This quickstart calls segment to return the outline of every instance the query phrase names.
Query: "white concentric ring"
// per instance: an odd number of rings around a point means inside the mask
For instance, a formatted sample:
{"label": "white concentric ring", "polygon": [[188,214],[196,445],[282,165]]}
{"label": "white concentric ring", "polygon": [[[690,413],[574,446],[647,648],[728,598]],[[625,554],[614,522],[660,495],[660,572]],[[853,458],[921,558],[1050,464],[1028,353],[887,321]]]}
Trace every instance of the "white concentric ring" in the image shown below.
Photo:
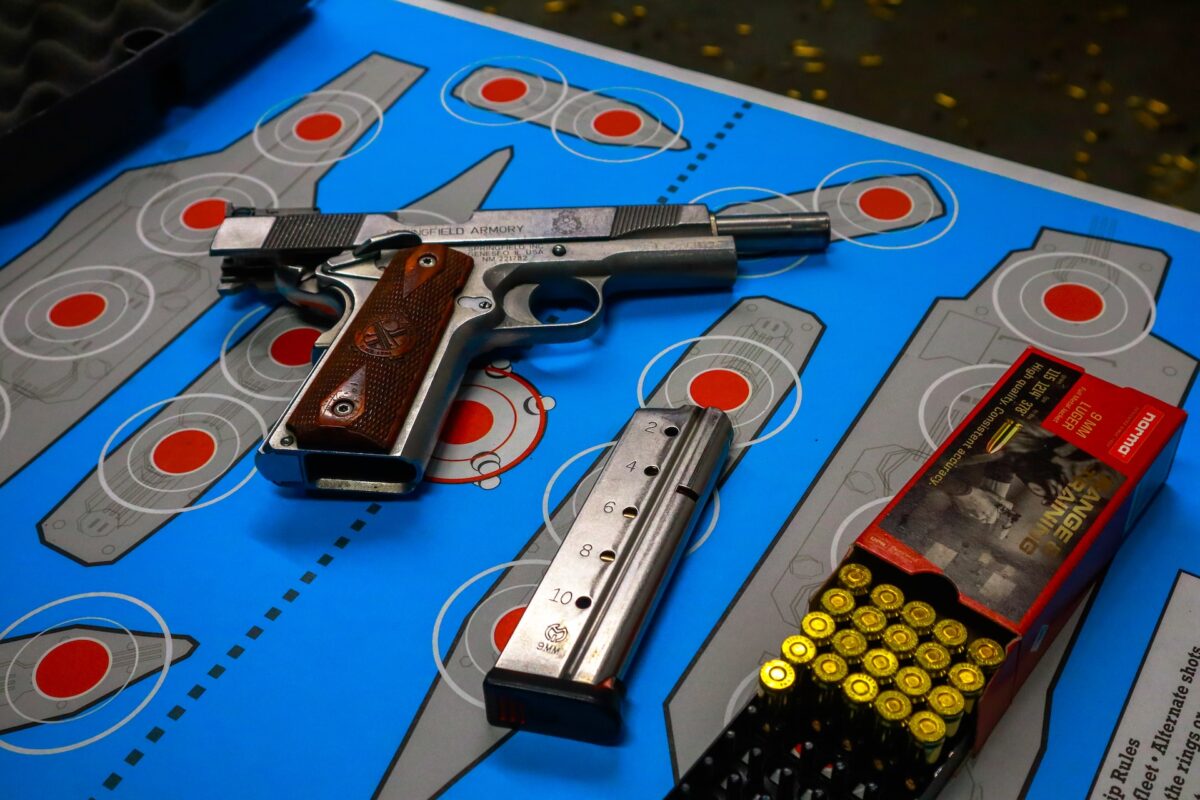
{"label": "white concentric ring", "polygon": [[894,495],[889,496],[870,501],[860,506],[850,513],[839,525],[831,542],[830,549],[830,567],[837,565],[841,559],[841,555],[838,551],[840,542],[851,522],[862,513],[876,506],[885,504],[893,499]]}
{"label": "white concentric ring", "polygon": [[473,706],[483,709],[484,703],[467,692],[451,677],[441,656],[439,641],[441,624],[447,611],[460,594],[480,579],[496,572],[517,566],[528,565],[548,566],[551,562],[543,559],[520,559],[499,564],[481,571],[460,585],[443,604],[436,617],[432,633],[432,654],[438,672],[450,688],[461,698]]}
{"label": "white concentric ring", "polygon": [[[193,182],[219,178],[248,181],[265,190],[270,199],[270,207],[278,207],[279,201],[277,194],[266,182],[252,175],[228,172],[211,172],[184,178],[161,189],[143,204],[136,218],[135,229],[140,241],[149,249],[169,256],[189,256],[208,255],[209,248],[206,242],[198,248],[186,250],[173,250],[157,245],[150,241],[144,229],[146,213],[163,196]],[[225,185],[210,185],[201,188],[206,192],[223,191],[246,193],[241,187]],[[178,238],[171,235],[165,226],[159,229],[172,238]],[[165,208],[160,223],[165,223]],[[199,191],[190,188],[188,192]]]}
{"label": "white concentric ring", "polygon": [[[468,659],[481,675],[486,675],[486,671],[475,658],[470,648],[471,626],[479,612],[483,609],[486,604],[509,591],[520,589],[536,588],[538,584],[531,584],[520,584],[503,588],[485,597],[473,611],[463,627],[463,633],[461,639]],[[509,611],[505,611],[494,621],[489,633],[493,651],[497,650],[494,643],[494,629],[501,616]]]}
{"label": "white concentric ring", "polygon": [[[1099,319],[1108,308],[1108,304],[1101,292],[1094,287],[1075,279],[1070,281],[1059,281],[1048,286],[1043,290],[1039,301],[1043,309],[1049,314],[1067,325],[1083,326],[1089,325]],[[1059,317],[1045,305],[1045,296],[1051,289],[1071,282],[1095,292],[1100,299],[1102,307],[1099,315],[1092,319],[1079,322],[1074,322]],[[1028,320],[1051,335],[1072,339],[1089,339],[1104,336],[1120,328],[1128,318],[1130,310],[1129,300],[1117,284],[1104,276],[1087,274],[1102,281],[1114,290],[1122,302],[1122,313],[1117,321],[1102,331],[1080,334],[1073,334],[1058,330],[1044,324],[1032,315],[1025,301],[1025,295],[1031,284],[1039,278],[1063,271],[1052,268],[1033,275],[1024,282],[1018,290],[1018,301]]]}
{"label": "white concentric ring", "polygon": [[[5,699],[16,714],[31,723],[50,725],[64,724],[73,722],[96,713],[114,701],[121,692],[131,683],[140,661],[140,648],[135,637],[130,629],[114,620],[106,617],[84,616],[65,620],[47,628],[27,640],[14,656],[4,676],[5,689],[4,693]],[[8,688],[12,666],[16,664],[27,648],[43,635],[68,626],[88,622],[97,622],[106,623],[123,632],[128,636],[134,647],[134,664],[129,675],[121,686],[113,691],[109,697],[84,711],[70,715],[64,719],[43,719],[29,716],[19,709]],[[35,664],[31,680],[34,690],[42,697],[52,702],[79,698],[94,690],[95,687],[71,698],[53,698],[41,691],[36,681],[36,671],[46,653]],[[110,671],[115,662],[110,649],[104,643],[89,637],[76,637],[91,639],[103,645],[110,655]]]}
{"label": "white concentric ring", "polygon": [[[310,331],[320,335],[321,331],[314,326],[294,317],[281,316],[256,329],[251,335],[246,349],[247,365],[258,376],[269,382],[292,384],[302,382],[312,368],[311,357],[300,365],[290,365],[279,361],[272,352],[272,347],[278,339],[294,331]],[[293,378],[275,377],[264,372],[250,356],[264,337],[269,334],[272,338],[270,343],[266,345],[266,356],[269,361],[281,369],[295,371],[299,374]],[[271,329],[282,326],[283,330],[276,333]]]}
{"label": "white concentric ring", "polygon": [[[855,199],[855,205],[863,215],[884,225],[899,222],[908,216],[917,206],[912,194],[902,188],[886,185],[867,187]],[[883,188],[893,189],[905,195],[913,207],[905,216],[895,220],[880,219],[871,215],[862,209],[861,196],[870,190]],[[924,225],[933,219],[933,209],[936,204],[936,199],[927,186],[915,181],[909,176],[892,176],[892,180],[916,187],[927,201],[929,210],[925,218],[918,222],[904,224],[902,228],[893,229],[886,227],[879,229],[867,227],[847,216],[844,221],[868,235],[874,235],[902,229],[906,230]],[[839,189],[835,202],[839,208],[843,207],[843,201],[845,193],[862,181],[851,181]],[[868,178],[863,181],[876,179]]]}
{"label": "white concentric ring", "polygon": [[241,399],[217,393],[192,393],[167,398],[154,403],[134,413],[118,426],[109,437],[102,448],[98,459],[97,476],[101,488],[110,499],[124,507],[137,512],[149,514],[172,514],[193,512],[215,504],[235,493],[254,477],[257,469],[252,466],[244,478],[224,493],[201,503],[167,508],[154,508],[137,505],[123,499],[110,487],[104,470],[106,457],[114,442],[125,428],[136,419],[153,410],[178,400],[202,398],[226,401],[236,404],[250,413],[258,423],[264,438],[267,434],[267,425],[258,410]]}
{"label": "white concentric ring", "polygon": [[[686,358],[678,363],[672,371],[672,374],[676,373],[686,364],[706,358],[727,358],[748,363],[761,373],[767,382],[769,389],[767,402],[762,409],[752,417],[734,423],[735,428],[753,423],[765,414],[772,406],[777,395],[775,383],[772,377],[763,365],[747,357],[731,353],[701,353]],[[734,369],[721,366],[710,366],[699,371],[688,380],[686,389],[689,403],[696,404],[691,396],[691,383],[703,373],[718,370],[723,370],[735,373],[746,382],[748,391],[747,399],[735,409],[721,409],[731,416],[737,411],[747,406],[753,398],[755,393],[753,385],[748,377]],[[669,383],[663,386],[665,403],[671,407],[676,407],[670,395]]]}
{"label": "white concentric ring", "polygon": [[[89,636],[78,636],[52,646],[39,656],[32,669],[32,685],[35,692],[44,699],[51,702],[61,702],[75,700],[85,696],[96,688],[112,670],[115,660],[113,653],[107,644],[97,638]],[[104,674],[96,684],[82,691],[69,696],[53,696],[46,694],[38,683],[36,675],[46,657],[58,647],[75,641],[87,641],[98,645],[104,650],[107,660]],[[40,722],[54,722],[61,723],[67,720],[36,720]],[[19,714],[23,715],[10,701],[10,705]],[[36,635],[33,639],[41,638],[45,631]],[[18,657],[25,650],[26,644],[18,653]],[[5,698],[11,701],[11,697]]]}
{"label": "white concentric ring", "polygon": [[[513,438],[518,431],[521,419],[515,401],[498,388],[477,383],[462,386],[453,403],[458,403],[464,400],[484,407],[492,417],[492,423],[482,436],[470,442],[451,444],[441,437],[448,432],[449,425],[444,425],[439,437],[438,450],[458,448],[462,448],[467,455],[455,458],[448,454],[435,456],[438,461],[444,464],[468,462],[483,452],[496,453]],[[492,406],[487,401],[494,397],[500,398],[497,406],[507,411],[507,426],[499,417]],[[462,398],[465,389],[476,390],[472,398]],[[497,438],[501,438],[499,442],[493,444]],[[484,396],[487,400],[476,399]]]}
{"label": "white concentric ring", "polygon": [[723,725],[728,725],[732,720],[744,703],[738,703],[739,699],[746,691],[750,683],[757,678],[760,671],[760,667],[755,667],[750,673],[737,684],[726,706]]}
{"label": "white concentric ring", "polygon": [[[1096,321],[1108,310],[1108,303],[1103,294],[1093,286],[1076,281],[1059,281],[1048,286],[1043,290],[1039,301],[1043,309],[1049,314],[1069,325],[1084,326]],[[1052,289],[1066,284],[1072,284],[1081,286],[1095,292],[1101,302],[1101,313],[1092,319],[1075,322],[1059,317],[1045,305],[1045,295]],[[1051,328],[1033,317],[1026,306],[1024,296],[1030,285],[1037,279],[1061,271],[1056,269],[1049,269],[1033,275],[1023,283],[1018,292],[1018,299],[1029,321],[1053,335],[1074,339],[1082,339],[1097,338],[1108,334],[1120,328],[1128,318],[1130,307],[1128,299],[1118,285],[1104,276],[1091,276],[1103,281],[1115,291],[1122,302],[1122,312],[1118,320],[1103,331],[1084,334],[1073,334]]]}
{"label": "white concentric ring", "polygon": [[822,189],[837,175],[852,168],[869,165],[890,165],[913,169],[933,178],[945,188],[954,207],[944,229],[930,237],[918,242],[906,244],[886,245],[874,244],[852,237],[843,236],[842,240],[861,247],[878,250],[897,250],[912,249],[929,244],[943,237],[956,223],[959,212],[959,201],[951,186],[935,172],[924,167],[908,162],[885,159],[875,159],[856,162],[839,167],[824,177],[814,190],[812,203],[815,209],[820,209],[819,195]]}
{"label": "white concentric ring", "polygon": [[[97,355],[119,345],[131,336],[145,323],[154,307],[156,295],[153,285],[144,275],[126,267],[103,265],[79,267],[60,272],[42,279],[29,286],[9,302],[0,316],[0,341],[11,350],[27,358],[42,361],[72,361]],[[147,294],[146,306],[139,318],[128,331],[113,341],[98,348],[77,354],[67,355],[43,355],[34,353],[17,346],[8,336],[4,327],[10,311],[29,293],[51,281],[56,280],[64,276],[94,270],[112,270],[133,276],[145,287]],[[62,340],[57,344],[66,344],[71,340]]]}
{"label": "white concentric ring", "polygon": [[[211,186],[198,186],[184,190],[163,202],[159,217],[159,230],[169,238],[189,245],[206,244],[212,240],[212,228],[195,228],[187,224],[183,218],[187,211],[194,203],[211,199],[223,200],[239,206],[255,206],[254,197],[241,186],[230,186],[220,187],[222,192],[239,196],[236,201],[227,197],[221,198],[212,197]],[[174,220],[178,220],[184,228],[199,235],[193,237],[177,236],[171,229]]]}
{"label": "white concentric ring", "polygon": [[[1052,284],[1043,289],[1039,299],[1042,307],[1046,312],[1068,324],[1077,325],[1086,325],[1100,318],[1108,309],[1108,302],[1103,293],[1088,285],[1075,280]],[[1060,317],[1049,307],[1046,297],[1053,289],[1067,285],[1079,286],[1089,289],[1095,292],[1101,303],[1101,307],[1099,313],[1091,319],[1075,321]],[[1128,316],[1128,305],[1127,298],[1118,290],[1124,309],[1120,320],[1102,333],[1108,333],[1120,326]],[[1047,270],[1032,277],[1024,283],[1018,293],[1022,298],[1030,283],[1039,277],[1056,272],[1058,270]],[[1031,320],[1044,329],[1054,334],[1069,336],[1046,326],[1036,320]],[[1092,336],[1104,334],[1092,334],[1088,335],[1068,335],[1072,338],[1088,338]],[[1109,285],[1116,286],[1110,282]]]}
{"label": "white concentric ring", "polygon": [[[523,606],[519,605],[510,608],[498,615],[489,632],[489,638],[492,645],[493,652],[498,659],[500,651],[495,647],[496,628],[502,618],[513,611],[519,609],[527,609],[527,605]],[[529,586],[536,586],[536,584],[530,584],[526,585],[522,585],[522,588]],[[519,587],[510,587],[514,589]],[[497,595],[502,592],[496,592]]]}
{"label": "white concentric ring", "polygon": [[[607,465],[608,453],[595,462],[591,469],[582,476],[576,483],[570,499],[571,512],[573,516],[578,516],[582,504],[591,492],[603,469]],[[591,485],[587,485],[590,479]]]}
{"label": "white concentric ring", "polygon": [[[954,369],[944,374],[931,383],[922,395],[917,408],[918,424],[924,440],[931,447],[931,452],[936,451],[939,445],[933,438],[926,421],[926,412],[929,401],[933,393],[945,382],[953,377],[966,372],[985,369],[998,370],[1001,375],[1008,369],[1010,365],[988,363],[982,364],[968,365]],[[953,431],[953,426],[949,429]]]}
{"label": "white concentric ring", "polygon": [[[656,156],[669,149],[682,138],[684,126],[684,117],[682,111],[673,101],[661,94],[644,88],[627,86],[616,86],[584,92],[558,105],[550,121],[550,128],[553,138],[562,148],[575,155],[587,160],[604,163],[630,163],[645,160]],[[678,117],[678,128],[671,139],[655,150],[627,158],[605,158],[586,154],[569,146],[560,136],[559,119],[566,108],[588,96],[600,97],[606,100],[614,100],[631,104],[633,102],[602,94],[603,92],[628,91],[645,94],[656,97],[669,105]],[[619,142],[606,143],[591,140],[577,132],[571,134],[583,140],[599,145],[630,146]],[[644,114],[656,120],[660,127],[667,124],[645,110]],[[585,112],[592,105],[585,105],[581,112]]]}
{"label": "white concentric ring", "polygon": [[989,389],[995,385],[995,381],[991,382],[985,382],[971,385],[958,392],[951,400],[946,409],[947,432],[951,432],[955,429],[957,424],[953,419],[953,412],[954,408],[965,395],[970,392],[979,389]]}
{"label": "white concentric ring", "polygon": [[565,470],[576,461],[589,454],[609,447],[615,444],[616,440],[611,441],[592,446],[573,455],[560,465],[551,476],[543,493],[541,505],[543,520],[546,530],[557,544],[562,545],[562,540],[552,523],[549,508],[550,494],[556,482]]}
{"label": "white concentric ring", "polygon": [[[123,718],[99,733],[75,743],[58,747],[46,748],[30,748],[14,745],[0,738],[0,748],[22,755],[51,755],[75,750],[99,741],[122,727],[134,718],[150,703],[165,681],[173,658],[173,641],[171,633],[162,616],[154,609],[143,601],[128,595],[110,592],[88,592],[69,596],[53,601],[29,612],[0,632],[0,641],[4,640],[17,627],[37,614],[68,602],[92,598],[109,598],[131,603],[149,614],[159,627],[163,637],[163,665],[159,675],[144,699]],[[11,707],[11,699],[7,697],[8,673],[5,674],[5,693]]]}
{"label": "white concentric ring", "polygon": [[[637,395],[640,408],[646,408],[646,399],[644,393],[645,380],[649,371],[657,361],[670,352],[686,345],[703,341],[733,341],[751,345],[760,349],[775,357],[784,365],[793,381],[796,390],[792,408],[787,417],[772,430],[746,442],[735,442],[731,447],[731,451],[740,449],[763,442],[775,436],[788,426],[796,416],[800,408],[802,399],[802,387],[799,375],[782,354],[765,344],[745,337],[721,334],[708,334],[682,340],[665,348],[651,358],[642,371],[637,382]],[[670,372],[665,379],[669,380]]]}
{"label": "white concentric ring", "polygon": [[[94,338],[101,335],[119,322],[124,309],[129,307],[130,298],[124,288],[114,282],[99,279],[78,281],[56,288],[30,304],[25,316],[25,326],[27,331],[37,339],[56,345],[78,341],[82,339]],[[57,339],[41,335],[35,331],[31,318],[38,304],[43,301],[47,301],[48,307],[45,313],[45,321],[52,326],[60,327],[49,318],[54,306],[73,295],[84,293],[95,294],[105,301],[105,307],[97,319],[108,313],[109,303],[108,297],[98,292],[72,291],[53,301],[49,301],[49,297],[55,293],[61,293],[79,286],[93,286],[95,285],[110,287],[120,293],[122,300],[122,310],[117,312],[112,320],[98,330],[79,335],[71,339]],[[86,328],[93,323],[89,322],[77,327],[81,329]]]}
{"label": "white concentric ring", "polygon": [[[263,112],[255,124],[252,137],[255,146],[261,154],[275,162],[289,166],[308,167],[328,165],[351,157],[366,149],[381,133],[384,123],[384,112],[380,105],[370,97],[353,91],[332,89],[314,91],[290,97],[276,103]],[[277,127],[288,113],[314,107],[318,110],[323,106],[308,103],[300,104],[305,99],[330,96],[339,97],[350,97],[363,102],[375,113],[375,120],[364,126],[362,118],[355,110],[359,131],[354,131],[352,135],[361,136],[366,130],[372,130],[370,135],[354,144],[349,150],[339,155],[323,159],[291,160],[271,153],[263,143],[260,135],[263,124],[275,114],[280,114],[274,133],[278,136]],[[281,136],[276,141],[293,152],[306,152],[298,148],[288,147]],[[340,107],[347,107],[343,103],[336,103]],[[347,135],[340,132],[334,136]]]}
{"label": "white concentric ring", "polygon": [[[284,402],[292,400],[293,394],[276,396],[254,391],[236,379],[228,363],[228,354],[232,347],[233,339],[240,329],[252,318],[264,311],[268,312],[273,310],[264,305],[259,305],[251,310],[238,320],[234,324],[223,339],[219,355],[219,366],[223,376],[230,385],[246,395],[257,399],[269,401]],[[280,383],[292,383],[301,381],[307,376],[307,371],[294,381],[269,378]],[[249,362],[250,346],[246,350],[246,355]]]}
{"label": "white concentric ring", "polygon": [[[234,445],[230,460],[215,472],[220,474],[231,467],[241,452],[241,435],[229,420],[215,413],[200,411],[185,411],[162,419],[139,431],[127,449],[126,458],[126,469],[131,479],[140,486],[152,492],[175,493],[184,493],[199,490],[212,481],[205,478],[198,484],[168,489],[147,484],[138,477],[132,461],[142,440],[156,429],[186,417],[205,417],[217,420],[227,425],[234,434]],[[183,477],[205,469],[211,464],[219,451],[221,442],[209,431],[202,428],[191,428],[203,432],[212,439],[214,447],[214,456],[204,464],[186,473],[172,474],[163,472],[152,464],[153,468],[168,479]],[[161,441],[161,439],[150,448],[151,463],[153,461],[153,451]],[[162,438],[176,432],[172,431]]]}
{"label": "white concentric ring", "polygon": [[[884,220],[874,216],[862,206],[862,197],[870,188],[860,193],[855,200],[855,204],[858,211],[866,217],[880,221],[887,222],[893,222],[908,216],[911,212],[912,208],[902,216],[892,220]],[[887,186],[886,188],[894,189],[904,195],[909,202],[911,206],[915,207],[915,200],[905,189],[895,186]],[[930,206],[934,205],[928,191],[924,191],[926,199],[930,200]],[[855,182],[844,185],[843,190],[852,186]],[[842,192],[839,192],[839,204],[842,197]],[[877,188],[884,188],[882,187],[871,187],[871,189]],[[928,217],[921,224],[928,221]],[[926,187],[920,187],[924,190]],[[851,223],[857,226],[857,223]],[[879,231],[870,231],[874,233]]]}
{"label": "white concentric ring", "polygon": [[[1157,319],[1157,307],[1154,295],[1147,285],[1130,270],[1114,261],[1097,256],[1079,252],[1064,252],[1036,253],[1022,258],[1008,265],[997,275],[992,285],[991,295],[992,303],[1001,321],[1017,336],[1038,347],[1069,356],[1086,357],[1108,356],[1123,352],[1135,346],[1149,336]],[[1020,331],[1008,318],[1005,314],[999,298],[999,288],[1004,280],[1012,271],[1025,264],[1037,260],[1049,258],[1073,258],[1088,260],[1113,268],[1127,277],[1142,290],[1147,300],[1149,312],[1145,328],[1127,343],[1107,350],[1091,351],[1069,350],[1042,342]],[[1079,266],[1070,269],[1081,269]]]}
{"label": "white concentric ring", "polygon": [[[346,102],[330,101],[323,104],[311,103],[297,104],[278,116],[272,130],[276,142],[280,147],[303,156],[315,155],[327,149],[326,141],[344,136],[355,138],[364,128],[363,113]],[[341,125],[337,131],[324,139],[312,141],[302,139],[296,132],[296,128],[302,120],[315,114],[330,114],[337,117]],[[284,120],[299,113],[304,114],[293,121],[286,131],[282,130]],[[295,146],[288,142],[293,137],[309,146]],[[353,119],[353,125],[347,125],[347,116]],[[345,115],[329,109],[337,109],[345,111]],[[310,108],[316,110],[305,113]]]}
{"label": "white concentric ring", "polygon": [[8,395],[2,384],[0,384],[0,441],[2,441],[8,429],[12,413],[12,406]]}
{"label": "white concentric ring", "polygon": [[[487,127],[503,127],[520,124],[541,118],[558,107],[567,94],[568,82],[563,72],[550,62],[527,56],[504,56],[480,60],[462,67],[453,73],[443,84],[439,93],[439,100],[444,110],[455,118],[467,123]],[[528,117],[512,119],[500,122],[487,122],[471,119],[455,112],[449,105],[447,98],[450,94],[452,84],[463,74],[486,66],[498,69],[517,69],[496,65],[501,61],[523,61],[542,65],[550,69],[559,79],[560,93],[557,99],[540,112]],[[499,115],[504,113],[490,108],[482,109]],[[472,108],[481,108],[467,101],[462,101]],[[544,76],[534,75],[541,80],[548,81]]]}

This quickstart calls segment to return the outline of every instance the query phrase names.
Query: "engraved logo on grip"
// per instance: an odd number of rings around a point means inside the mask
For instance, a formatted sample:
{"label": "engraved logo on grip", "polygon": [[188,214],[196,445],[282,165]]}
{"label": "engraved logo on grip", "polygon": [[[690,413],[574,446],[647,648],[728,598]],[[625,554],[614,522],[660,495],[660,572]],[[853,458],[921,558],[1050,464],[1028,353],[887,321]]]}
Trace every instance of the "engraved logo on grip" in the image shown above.
{"label": "engraved logo on grip", "polygon": [[385,358],[396,358],[402,356],[411,350],[415,343],[410,333],[409,320],[402,313],[397,312],[378,317],[355,331],[355,344],[360,351],[367,355]]}

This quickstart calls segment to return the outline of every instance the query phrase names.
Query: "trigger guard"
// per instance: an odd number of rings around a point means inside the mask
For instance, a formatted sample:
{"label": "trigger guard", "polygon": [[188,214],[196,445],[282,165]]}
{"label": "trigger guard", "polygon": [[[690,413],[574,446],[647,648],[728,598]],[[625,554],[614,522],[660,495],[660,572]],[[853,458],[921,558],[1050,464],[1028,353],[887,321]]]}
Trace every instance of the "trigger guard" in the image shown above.
{"label": "trigger guard", "polygon": [[[565,276],[540,283],[525,283],[514,287],[504,294],[502,304],[507,318],[504,327],[511,329],[536,329],[543,338],[549,336],[561,341],[583,338],[597,330],[601,322],[604,303],[603,286],[608,277],[592,278],[572,276]],[[567,290],[562,294],[568,299],[577,299],[594,307],[585,318],[569,322],[546,322],[538,318],[535,308],[535,294],[540,289],[551,291],[554,283]],[[553,337],[553,331],[565,334],[563,338]]]}

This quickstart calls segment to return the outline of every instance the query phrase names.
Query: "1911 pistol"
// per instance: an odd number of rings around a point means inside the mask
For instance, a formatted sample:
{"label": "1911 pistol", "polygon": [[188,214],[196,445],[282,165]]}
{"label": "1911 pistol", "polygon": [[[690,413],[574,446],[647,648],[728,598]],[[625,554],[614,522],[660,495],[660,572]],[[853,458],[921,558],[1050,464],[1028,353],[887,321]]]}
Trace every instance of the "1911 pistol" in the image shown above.
{"label": "1911 pistol", "polygon": [[[406,494],[420,483],[440,430],[470,361],[489,349],[585,339],[599,328],[606,293],[629,290],[684,290],[727,287],[735,281],[739,254],[822,250],[830,241],[830,217],[822,212],[715,217],[704,205],[656,205],[480,211],[462,223],[415,224],[405,212],[368,214],[322,214],[311,211],[232,209],[216,232],[210,253],[224,257],[221,290],[228,293],[250,286],[278,291],[292,302],[336,320],[316,344],[314,368],[258,450],[257,468],[274,483],[319,491]],[[536,309],[565,302],[591,312],[576,321],[542,322]]]}

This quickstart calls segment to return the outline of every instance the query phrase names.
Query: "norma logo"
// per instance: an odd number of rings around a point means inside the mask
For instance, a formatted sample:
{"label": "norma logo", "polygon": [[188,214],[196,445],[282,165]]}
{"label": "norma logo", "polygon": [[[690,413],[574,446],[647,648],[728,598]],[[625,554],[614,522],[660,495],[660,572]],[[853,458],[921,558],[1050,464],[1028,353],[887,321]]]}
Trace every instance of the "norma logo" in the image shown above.
{"label": "norma logo", "polygon": [[1145,406],[1117,440],[1115,445],[1110,449],[1110,454],[1114,456],[1123,462],[1128,462],[1132,459],[1144,440],[1154,429],[1162,418],[1162,414],[1152,406]]}

